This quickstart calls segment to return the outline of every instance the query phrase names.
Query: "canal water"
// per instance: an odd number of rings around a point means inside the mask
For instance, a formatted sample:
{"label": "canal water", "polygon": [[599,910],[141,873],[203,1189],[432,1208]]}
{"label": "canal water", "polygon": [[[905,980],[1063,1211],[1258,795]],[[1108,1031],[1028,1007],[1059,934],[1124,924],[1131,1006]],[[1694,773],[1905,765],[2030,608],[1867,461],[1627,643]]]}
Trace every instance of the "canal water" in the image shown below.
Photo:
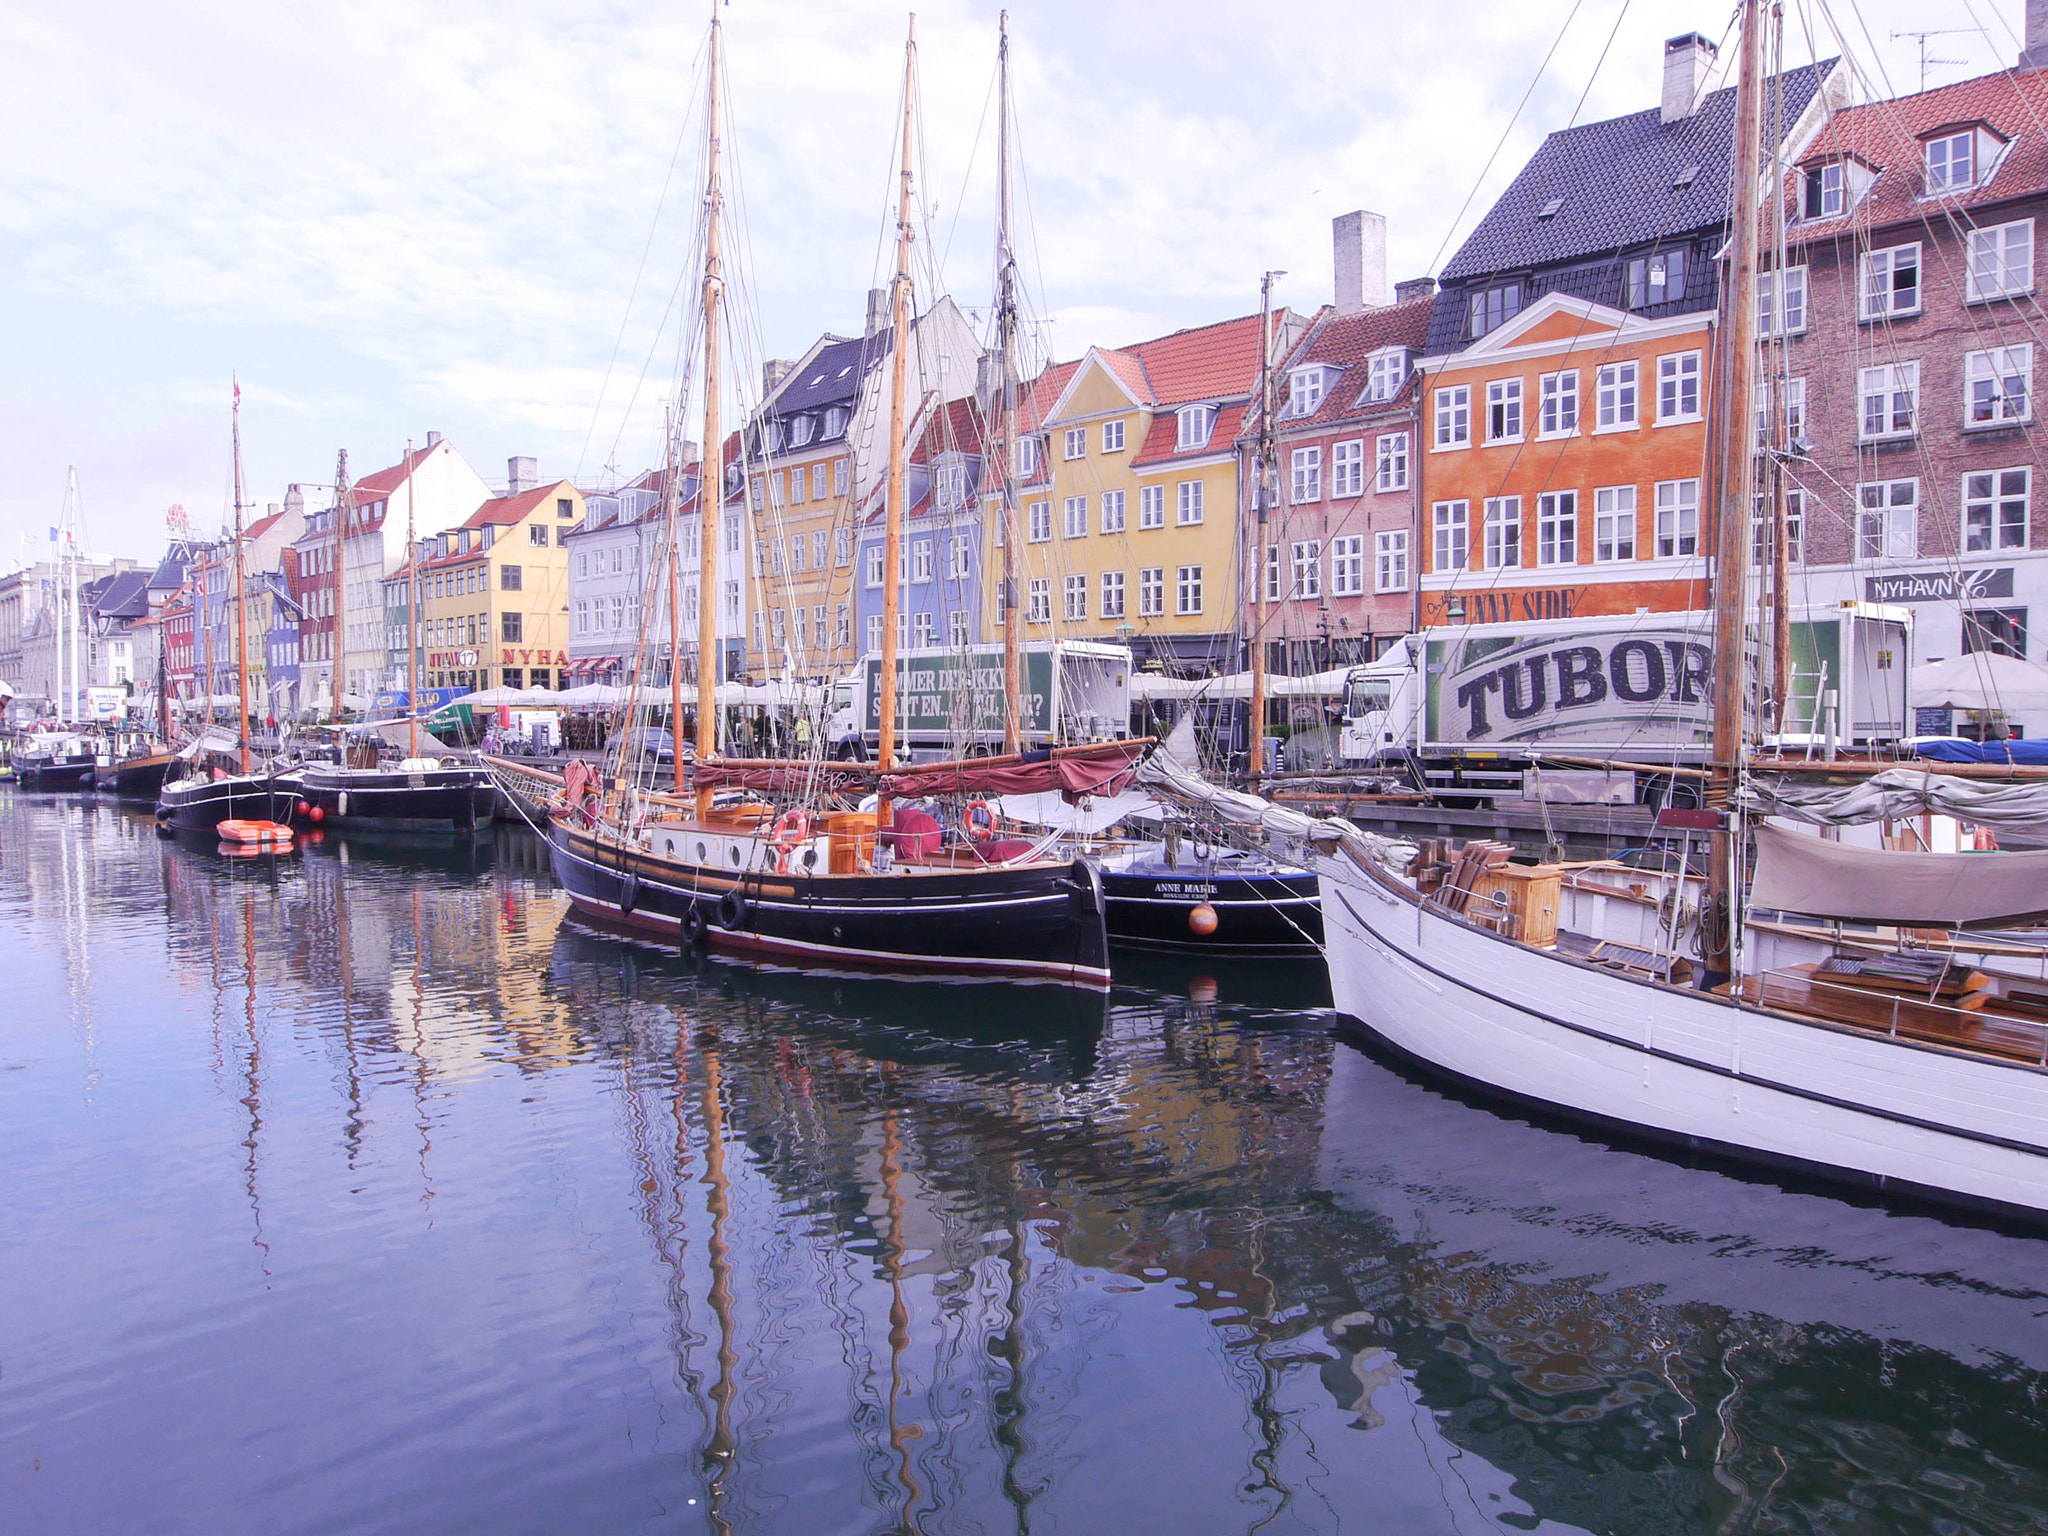
{"label": "canal water", "polygon": [[2048,1242],[1884,1210],[1606,1146],[1444,1095],[1334,1037],[1318,978],[1274,968],[1141,967],[1103,1003],[1036,989],[896,985],[755,971],[624,942],[579,926],[523,833],[457,846],[329,840],[287,857],[233,860],[101,801],[0,793],[0,1526],[12,1533],[579,1532],[2043,1532],[2048,1518]]}

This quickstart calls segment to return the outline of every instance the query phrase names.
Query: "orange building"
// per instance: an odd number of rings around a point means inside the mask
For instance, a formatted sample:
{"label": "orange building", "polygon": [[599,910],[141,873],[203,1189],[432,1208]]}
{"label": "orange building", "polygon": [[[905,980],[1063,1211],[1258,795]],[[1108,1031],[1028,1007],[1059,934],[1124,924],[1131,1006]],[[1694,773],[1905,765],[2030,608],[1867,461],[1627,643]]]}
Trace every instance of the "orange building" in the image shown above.
{"label": "orange building", "polygon": [[1705,467],[1715,315],[1702,311],[1650,319],[1552,291],[1459,353],[1421,360],[1422,508],[1419,559],[1422,625],[1519,621],[1703,607],[1706,603],[1705,556],[1710,543]]}

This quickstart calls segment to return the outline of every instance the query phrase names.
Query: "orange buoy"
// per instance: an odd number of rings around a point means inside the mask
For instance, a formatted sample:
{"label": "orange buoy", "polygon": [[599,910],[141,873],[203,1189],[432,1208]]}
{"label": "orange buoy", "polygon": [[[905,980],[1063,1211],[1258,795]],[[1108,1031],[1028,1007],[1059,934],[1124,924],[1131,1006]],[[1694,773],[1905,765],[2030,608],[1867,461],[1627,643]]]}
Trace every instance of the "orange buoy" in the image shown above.
{"label": "orange buoy", "polygon": [[1219,922],[1219,915],[1212,904],[1204,902],[1191,909],[1188,918],[1189,926],[1195,934],[1206,937],[1216,932]]}

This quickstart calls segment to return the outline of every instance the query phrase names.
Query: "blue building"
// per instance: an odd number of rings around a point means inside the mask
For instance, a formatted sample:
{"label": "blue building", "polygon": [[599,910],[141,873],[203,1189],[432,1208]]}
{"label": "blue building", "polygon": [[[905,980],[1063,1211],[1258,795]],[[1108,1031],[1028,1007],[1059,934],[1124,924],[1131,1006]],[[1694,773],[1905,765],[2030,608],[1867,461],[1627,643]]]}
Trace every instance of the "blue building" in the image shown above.
{"label": "blue building", "polygon": [[[983,426],[977,401],[968,397],[933,411],[918,436],[905,475],[898,643],[904,647],[967,647],[995,637],[983,621],[984,580],[982,563]],[[860,508],[853,589],[858,648],[866,654],[880,649],[883,608],[885,486],[877,486]]]}

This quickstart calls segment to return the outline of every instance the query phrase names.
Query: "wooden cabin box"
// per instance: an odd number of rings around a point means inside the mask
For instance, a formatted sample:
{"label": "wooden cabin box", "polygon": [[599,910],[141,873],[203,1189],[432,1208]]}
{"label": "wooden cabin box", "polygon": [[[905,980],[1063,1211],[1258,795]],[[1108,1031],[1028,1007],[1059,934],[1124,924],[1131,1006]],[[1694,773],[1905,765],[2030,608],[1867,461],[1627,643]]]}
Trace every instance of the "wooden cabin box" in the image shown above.
{"label": "wooden cabin box", "polygon": [[1551,865],[1529,866],[1510,864],[1486,871],[1476,878],[1468,913],[1476,916],[1499,912],[1506,920],[1501,925],[1502,931],[1531,945],[1546,946],[1556,943],[1561,899],[1561,869]]}
{"label": "wooden cabin box", "polygon": [[876,812],[829,812],[822,818],[829,841],[829,871],[834,874],[856,874],[863,863],[871,863],[874,856],[877,826]]}

